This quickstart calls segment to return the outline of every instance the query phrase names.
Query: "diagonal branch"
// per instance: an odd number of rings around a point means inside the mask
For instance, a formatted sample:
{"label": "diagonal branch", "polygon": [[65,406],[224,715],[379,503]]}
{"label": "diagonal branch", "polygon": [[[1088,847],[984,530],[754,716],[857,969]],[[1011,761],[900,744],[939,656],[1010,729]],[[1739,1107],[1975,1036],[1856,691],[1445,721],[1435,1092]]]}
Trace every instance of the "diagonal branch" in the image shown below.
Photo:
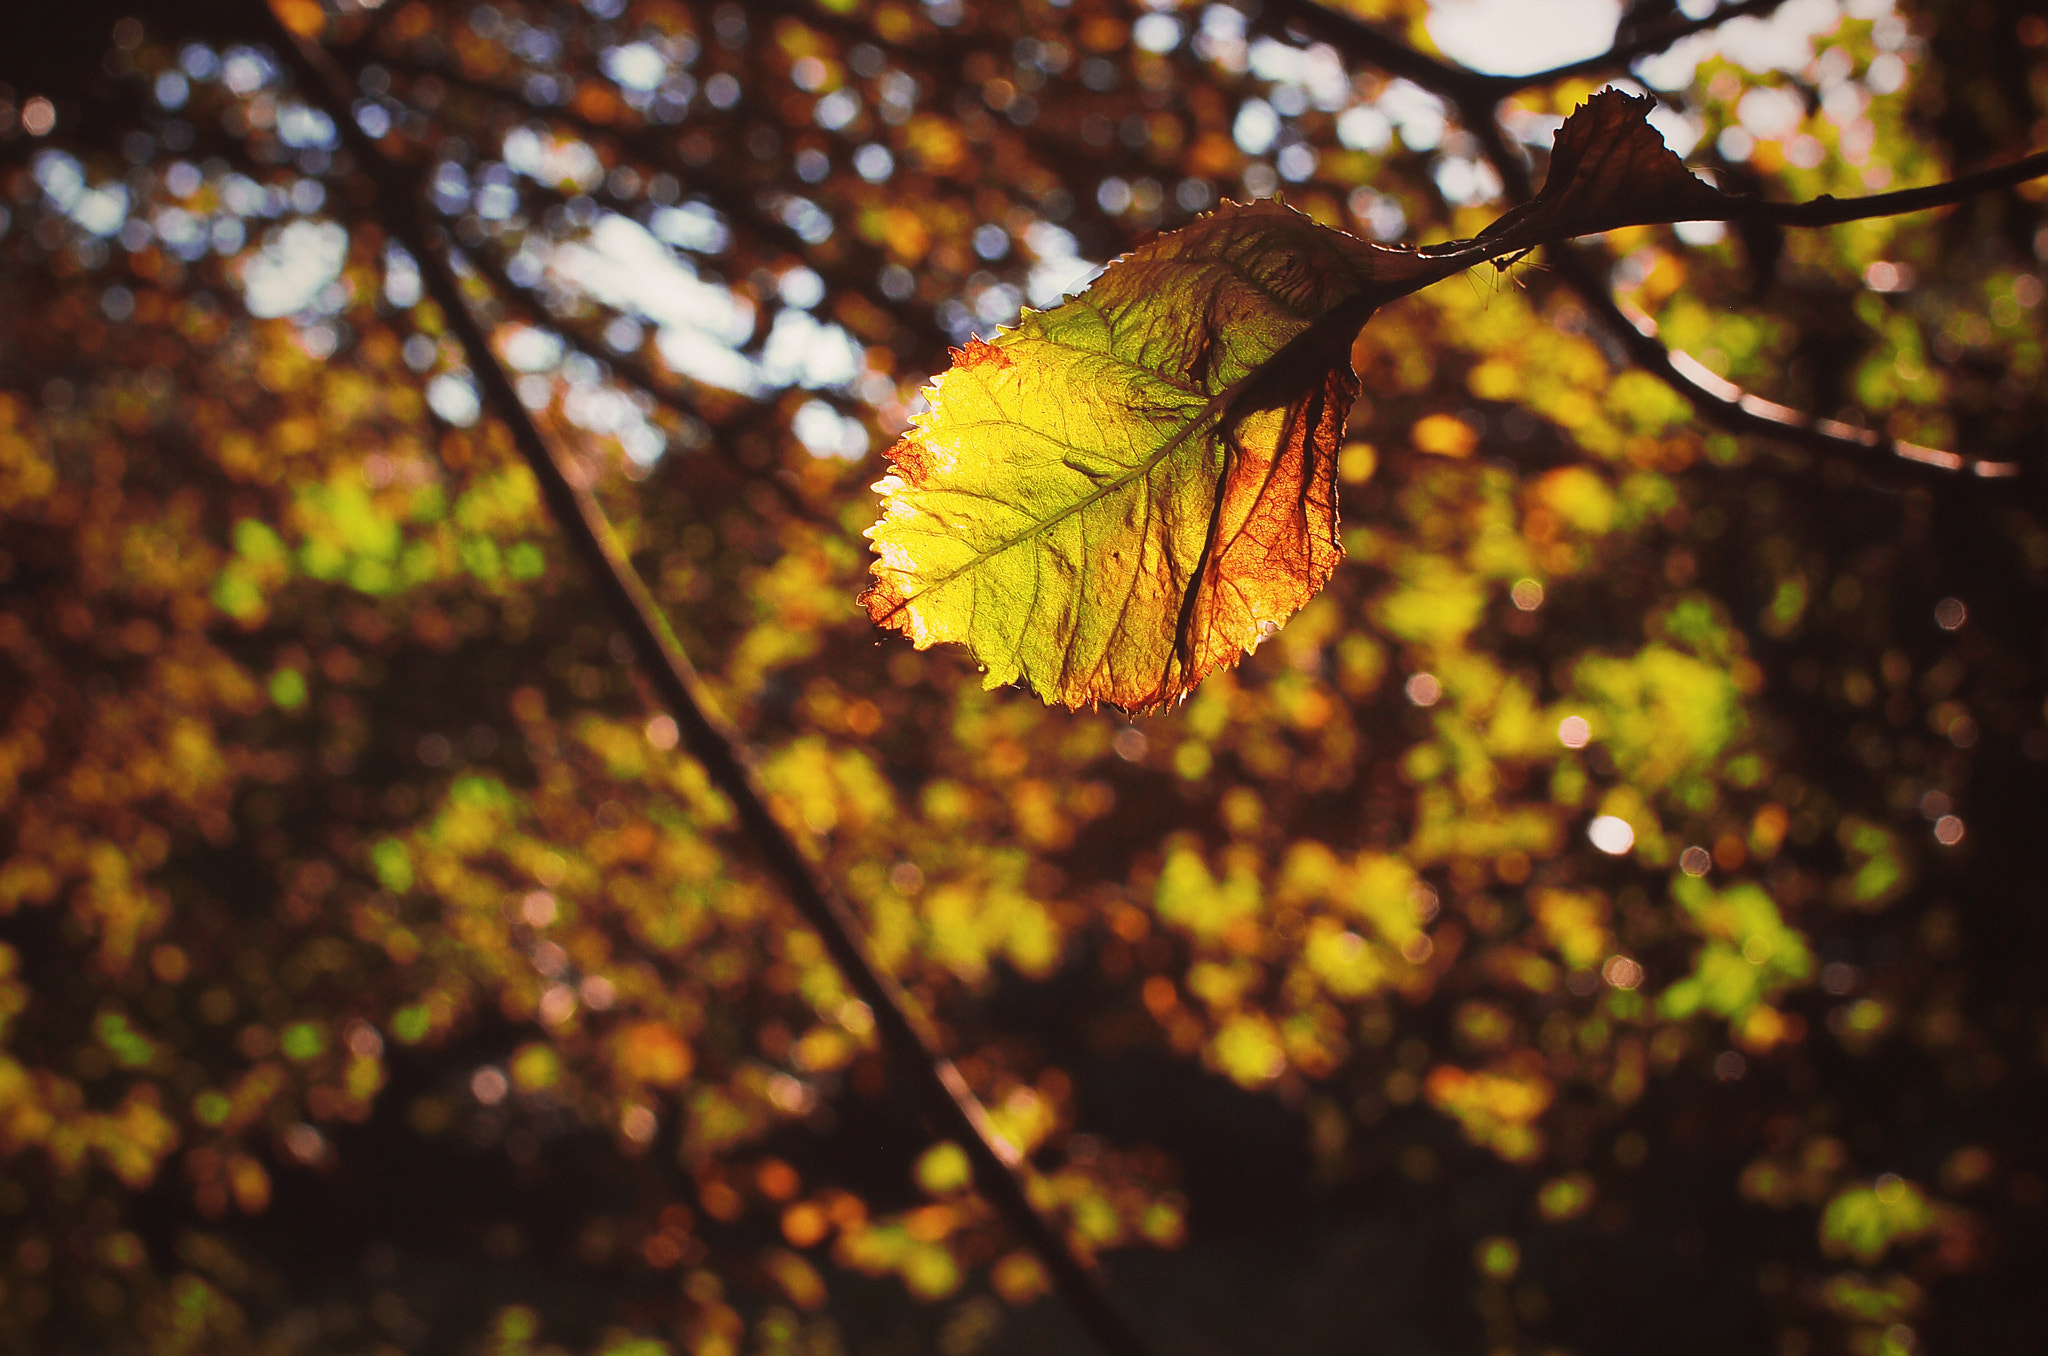
{"label": "diagonal branch", "polygon": [[1264,15],[1311,38],[1326,42],[1345,54],[1460,104],[1481,97],[1489,103],[1511,90],[1504,88],[1494,95],[1495,82],[1511,78],[1491,76],[1423,52],[1380,25],[1310,0],[1270,0]]}
{"label": "diagonal branch", "polygon": [[[774,409],[749,402],[749,415],[741,420],[711,420],[678,390],[679,381],[661,372],[655,365],[637,354],[602,353],[588,335],[557,317],[547,315],[531,290],[513,281],[499,261],[484,250],[467,251],[465,260],[496,296],[504,298],[535,322],[559,333],[573,350],[614,370],[661,405],[682,417],[704,420],[724,435],[743,430],[737,426],[766,422],[761,415]],[[729,439],[718,440],[725,461],[737,475],[767,486],[792,515],[815,527],[829,526],[829,517],[811,505],[786,476],[748,466],[731,452]]]}
{"label": "diagonal branch", "polygon": [[1823,453],[1881,453],[1947,472],[1967,472],[1983,478],[2008,478],[2020,473],[2016,463],[1988,460],[1925,447],[1835,420],[1816,417],[1744,391],[1687,354],[1667,347],[1658,339],[1655,321],[1617,300],[1603,280],[1598,256],[1570,246],[1547,246],[1544,258],[1606,324],[1635,364],[1664,381],[1707,418],[1731,432],[1760,434],[1779,442]]}
{"label": "diagonal branch", "polygon": [[1330,43],[1349,55],[1416,84],[1467,109],[1475,105],[1487,107],[1519,91],[1631,67],[1636,60],[1663,50],[1684,37],[1711,29],[1739,17],[1769,15],[1786,0],[1737,0],[1700,19],[1677,19],[1648,25],[1634,33],[1619,34],[1609,50],[1582,60],[1519,76],[1481,72],[1424,52],[1385,27],[1314,0],[1272,0],[1265,13],[1306,36]]}
{"label": "diagonal branch", "polygon": [[[583,138],[608,142],[650,165],[661,166],[705,195],[715,206],[757,242],[805,261],[828,285],[832,292],[856,294],[909,330],[913,324],[903,314],[910,308],[880,292],[875,281],[883,256],[858,241],[848,245],[840,263],[819,259],[816,249],[793,228],[762,209],[748,186],[729,176],[686,163],[677,152],[674,138],[653,125],[618,125],[585,116],[572,108],[532,109],[517,89],[469,74],[451,64],[420,61],[409,57],[387,56],[379,59],[382,65],[414,75],[430,76],[472,97],[503,104],[525,106],[537,118],[568,130]],[[875,266],[864,273],[851,265],[853,258]],[[920,328],[937,333],[926,315]]]}
{"label": "diagonal branch", "polygon": [[1624,35],[1618,34],[1614,45],[1601,54],[1534,73],[1516,76],[1489,76],[1499,97],[1573,78],[1586,78],[1631,67],[1638,59],[1661,52],[1685,37],[1716,28],[1738,17],[1766,17],[1779,8],[1786,0],[1736,0],[1697,20],[1675,16]]}
{"label": "diagonal branch", "polygon": [[[2016,476],[2018,466],[1924,447],[1834,420],[1824,419],[1745,392],[1687,354],[1667,347],[1657,336],[1656,322],[1616,299],[1597,251],[1564,243],[1546,246],[1545,259],[1603,322],[1633,361],[1686,399],[1703,417],[1731,432],[1763,435],[1782,443],[1824,453],[1886,454],[1946,472],[1968,471],[1986,479]],[[2048,172],[2048,152],[1942,184],[1846,201],[1823,197],[1807,203],[1783,204],[1727,197],[1728,219],[1770,219],[1796,225],[1821,225],[1950,204],[1995,187],[2004,187]],[[1535,194],[1526,164],[1502,135],[1498,122],[1480,110],[1470,126],[1512,200],[1526,204]]]}
{"label": "diagonal branch", "polygon": [[849,986],[872,1010],[881,1041],[921,1090],[940,1133],[961,1143],[973,1164],[976,1187],[1047,1270],[1055,1286],[1102,1349],[1120,1356],[1148,1356],[1148,1347],[1111,1304],[1100,1282],[1027,1198],[1020,1155],[1000,1137],[955,1066],[938,1051],[935,1034],[895,979],[875,959],[852,907],[823,877],[774,816],[742,755],[739,737],[706,701],[701,680],[619,543],[586,481],[563,466],[517,397],[512,381],[467,301],[440,231],[421,212],[414,177],[392,162],[350,117],[347,79],[323,49],[289,31],[261,0],[248,0],[252,16],[291,67],[307,97],[325,106],[376,190],[379,217],[418,262],[424,282],[465,350],[487,404],[509,430],[558,524],[632,642],[646,677],[675,719],[689,751],[733,805],[739,822],[805,922],[815,930]]}

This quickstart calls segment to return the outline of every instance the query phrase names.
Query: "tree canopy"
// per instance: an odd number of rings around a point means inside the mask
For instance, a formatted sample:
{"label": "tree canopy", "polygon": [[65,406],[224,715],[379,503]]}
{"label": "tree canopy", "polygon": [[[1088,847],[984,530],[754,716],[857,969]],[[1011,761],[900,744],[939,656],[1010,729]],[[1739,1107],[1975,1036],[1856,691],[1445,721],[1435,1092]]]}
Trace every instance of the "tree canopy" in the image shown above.
{"label": "tree canopy", "polygon": [[[1039,1350],[1904,1353],[2037,1346],[2048,1329],[2033,1262],[2048,1244],[2048,972],[2032,849],[2048,787],[2048,503],[2043,493],[2048,21],[2015,0],[1576,3],[1504,44],[1505,8],[1460,3],[870,0],[94,4],[11,18],[0,83],[0,1345],[25,1351],[775,1353]],[[1613,169],[1560,127],[1606,86],[1731,207],[1620,213],[1587,184],[1666,191],[1646,141]],[[919,607],[921,582],[1014,539],[1000,515],[1056,521],[1032,568],[1075,586],[1067,612],[1007,579]],[[1258,545],[1261,588],[1198,588],[1225,530]],[[1105,600],[1147,570],[1168,582],[1148,631]],[[1240,401],[1247,373],[1287,369],[1291,402]],[[1030,430],[992,472],[987,424]],[[1056,348],[1049,388],[1010,369]],[[1382,297],[1387,259],[1422,270]]]}

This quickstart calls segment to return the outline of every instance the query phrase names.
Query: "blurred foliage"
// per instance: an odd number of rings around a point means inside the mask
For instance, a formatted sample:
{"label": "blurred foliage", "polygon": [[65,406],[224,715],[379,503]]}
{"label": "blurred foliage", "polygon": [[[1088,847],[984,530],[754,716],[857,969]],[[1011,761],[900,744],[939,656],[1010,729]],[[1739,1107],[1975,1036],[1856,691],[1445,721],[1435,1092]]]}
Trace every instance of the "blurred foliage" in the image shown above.
{"label": "blurred foliage", "polygon": [[[1633,227],[1605,238],[1617,291],[1706,368],[1799,408],[2023,467],[1995,484],[1729,437],[1622,355],[1544,268],[1450,281],[1384,311],[1353,351],[1364,386],[1340,456],[1347,565],[1280,635],[1157,719],[1057,712],[875,631],[856,609],[873,479],[944,353],[1224,197],[1271,196],[1374,239],[1463,237],[1500,211],[1500,178],[1464,112],[1354,52],[1289,33],[1299,7],[873,1],[282,4],[355,79],[353,117],[418,173],[529,409],[599,493],[777,799],[1030,1164],[1031,1188],[1161,1347],[1198,1352],[1377,1343],[1391,1350],[1894,1352],[2039,1346],[2048,978],[2038,894],[2047,566],[2041,193],[1800,235]],[[931,1143],[814,937],[795,924],[577,572],[327,118],[212,6],[106,14],[92,51],[0,92],[0,1343],[12,1350],[730,1353],[1072,1349],[1039,1271],[967,1187],[957,1147]],[[2023,4],[1801,0],[1637,62],[1722,183],[1792,198],[1926,183],[2048,142],[2048,25]],[[1511,93],[1499,125],[1533,151],[1593,84],[1574,76]],[[1428,45],[1423,5],[1353,0],[1380,29]]]}

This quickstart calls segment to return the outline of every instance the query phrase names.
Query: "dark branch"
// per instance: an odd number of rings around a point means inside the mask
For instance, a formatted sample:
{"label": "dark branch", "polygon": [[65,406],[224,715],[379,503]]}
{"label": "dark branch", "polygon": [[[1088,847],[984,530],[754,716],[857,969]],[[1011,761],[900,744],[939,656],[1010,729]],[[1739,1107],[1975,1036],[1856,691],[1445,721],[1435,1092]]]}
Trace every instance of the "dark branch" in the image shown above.
{"label": "dark branch", "polygon": [[732,435],[771,421],[775,408],[748,401],[747,414],[738,419],[714,419],[677,389],[680,383],[637,354],[603,353],[591,337],[547,312],[531,291],[510,279],[501,262],[482,249],[466,253],[465,259],[496,296],[507,301],[537,323],[560,333],[566,343],[579,353],[616,371],[623,378],[677,415],[702,420],[723,436],[716,440],[722,458],[736,474],[769,487],[791,514],[814,526],[829,526],[829,517],[811,505],[785,476],[746,465],[732,450]]}
{"label": "dark branch", "polygon": [[1705,417],[1731,432],[1760,434],[1776,441],[1822,453],[1888,454],[1916,464],[1950,472],[1968,472],[1984,478],[2004,478],[2019,474],[2017,464],[1970,457],[1917,445],[1834,420],[1820,418],[1743,391],[1685,353],[1667,348],[1657,337],[1654,321],[1617,301],[1604,281],[1600,258],[1569,246],[1547,246],[1545,259],[1607,325],[1632,360],[1680,393]]}
{"label": "dark branch", "polygon": [[1733,221],[1757,221],[1789,226],[1817,227],[1865,219],[1894,216],[1956,204],[1983,194],[2048,175],[2048,151],[2040,151],[2011,162],[1934,185],[1848,199],[1838,199],[1825,195],[1803,203],[1779,203],[1747,198],[1730,198],[1730,211],[1723,219]]}
{"label": "dark branch", "polygon": [[1700,19],[1685,19],[1681,16],[1648,25],[1633,33],[1618,36],[1614,45],[1599,55],[1538,72],[1517,76],[1488,76],[1497,98],[1526,89],[1535,88],[1573,78],[1584,78],[1631,68],[1637,60],[1663,51],[1685,37],[1714,28],[1740,16],[1765,17],[1781,7],[1785,0],[1737,0]]}
{"label": "dark branch", "polygon": [[[1824,453],[1887,454],[1946,472],[1967,471],[1990,479],[2018,474],[2015,464],[1977,459],[1895,440],[1839,421],[1820,418],[1742,391],[1685,353],[1670,349],[1657,338],[1655,322],[1627,307],[1613,295],[1601,253],[1564,244],[1547,245],[1544,258],[1604,323],[1631,359],[1689,401],[1701,416],[1731,432],[1758,434],[1786,444]],[[1731,205],[1760,209],[1755,218],[1811,226],[1946,205],[1984,191],[2048,173],[2048,153],[1939,185],[1854,200],[1819,199],[1805,204],[1774,204],[1752,199],[1727,199]],[[1511,201],[1528,202],[1535,193],[1527,167],[1487,109],[1460,106]],[[1889,211],[1861,211],[1867,204],[1891,203]]]}
{"label": "dark branch", "polygon": [[1486,96],[1496,82],[1508,78],[1489,76],[1424,53],[1380,26],[1347,13],[1333,10],[1311,0],[1270,0],[1264,14],[1304,36],[1329,43],[1348,56],[1405,79],[1460,104],[1473,97]]}
{"label": "dark branch", "polygon": [[1027,1198],[1018,1153],[1000,1138],[957,1069],[938,1051],[933,1033],[901,987],[874,959],[852,907],[821,875],[771,811],[740,751],[740,741],[704,697],[701,680],[649,592],[625,556],[587,482],[566,470],[528,414],[466,298],[439,229],[421,213],[414,176],[392,162],[350,117],[347,78],[321,48],[297,38],[258,0],[250,5],[311,99],[325,105],[376,188],[380,218],[415,257],[426,286],[464,348],[488,407],[507,427],[561,529],[632,642],[645,676],[679,726],[686,747],[733,806],[741,826],[806,923],[816,931],[850,988],[871,1009],[883,1044],[918,1086],[941,1134],[962,1144],[974,1166],[976,1187],[1045,1267],[1058,1291],[1105,1350],[1123,1356],[1148,1356],[1148,1348],[1111,1305],[1100,1283]]}
{"label": "dark branch", "polygon": [[1629,69],[1637,59],[1663,50],[1684,37],[1714,28],[1736,17],[1767,15],[1781,6],[1785,0],[1738,0],[1699,20],[1678,17],[1618,36],[1613,46],[1598,55],[1550,69],[1522,75],[1504,75],[1477,71],[1422,51],[1384,27],[1311,0],[1270,0],[1266,13],[1284,27],[1328,43],[1356,59],[1414,83],[1465,108],[1489,106],[1514,93],[1563,81]]}
{"label": "dark branch", "polygon": [[[582,138],[608,141],[647,164],[661,166],[708,199],[735,224],[759,243],[778,249],[816,271],[834,293],[855,293],[908,329],[904,304],[881,293],[876,281],[884,260],[878,253],[853,243],[845,253],[873,266],[864,270],[818,258],[818,249],[783,221],[759,208],[752,188],[704,168],[685,163],[677,152],[676,138],[655,126],[619,126],[586,117],[569,108],[533,108],[519,90],[465,74],[452,66],[384,56],[379,63],[392,69],[434,78],[470,96],[526,109],[532,116],[571,130]],[[944,338],[944,332],[927,317],[922,338]],[[835,230],[844,234],[843,224],[835,221]]]}

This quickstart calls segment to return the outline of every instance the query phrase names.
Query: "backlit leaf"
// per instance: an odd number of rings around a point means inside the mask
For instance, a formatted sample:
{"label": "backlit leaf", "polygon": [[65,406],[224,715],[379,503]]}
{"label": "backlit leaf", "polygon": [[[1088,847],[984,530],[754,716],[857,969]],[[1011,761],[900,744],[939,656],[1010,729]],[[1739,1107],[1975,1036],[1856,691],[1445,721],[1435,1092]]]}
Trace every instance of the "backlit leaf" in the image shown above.
{"label": "backlit leaf", "polygon": [[904,632],[919,649],[945,640],[967,644],[992,687],[1022,681],[1048,702],[1152,711],[1175,703],[1208,673],[1251,650],[1322,588],[1338,562],[1335,457],[1359,386],[1348,359],[1350,339],[1379,306],[1484,259],[1628,223],[1714,214],[1721,195],[1689,174],[1645,120],[1652,101],[1607,90],[1593,97],[1558,133],[1549,184],[1478,239],[1416,251],[1383,248],[1326,228],[1278,203],[1231,204],[1116,261],[1085,294],[954,351],[955,364],[928,389],[932,407],[889,452],[895,471],[878,483],[884,516],[872,529],[875,581],[861,598],[874,622]]}
{"label": "backlit leaf", "polygon": [[1346,357],[1350,337],[1376,306],[1460,265],[1359,242],[1278,204],[1229,205],[1124,257],[1084,295],[956,351],[955,366],[932,384],[932,408],[890,452],[896,470],[880,483],[885,516],[869,533],[879,558],[864,602],[875,622],[903,631],[921,648],[943,640],[966,643],[987,671],[988,687],[1023,680],[1048,701],[1148,710],[1170,705],[1216,666],[1233,663],[1316,593],[1338,561],[1334,468],[1345,419],[1359,389]]}

